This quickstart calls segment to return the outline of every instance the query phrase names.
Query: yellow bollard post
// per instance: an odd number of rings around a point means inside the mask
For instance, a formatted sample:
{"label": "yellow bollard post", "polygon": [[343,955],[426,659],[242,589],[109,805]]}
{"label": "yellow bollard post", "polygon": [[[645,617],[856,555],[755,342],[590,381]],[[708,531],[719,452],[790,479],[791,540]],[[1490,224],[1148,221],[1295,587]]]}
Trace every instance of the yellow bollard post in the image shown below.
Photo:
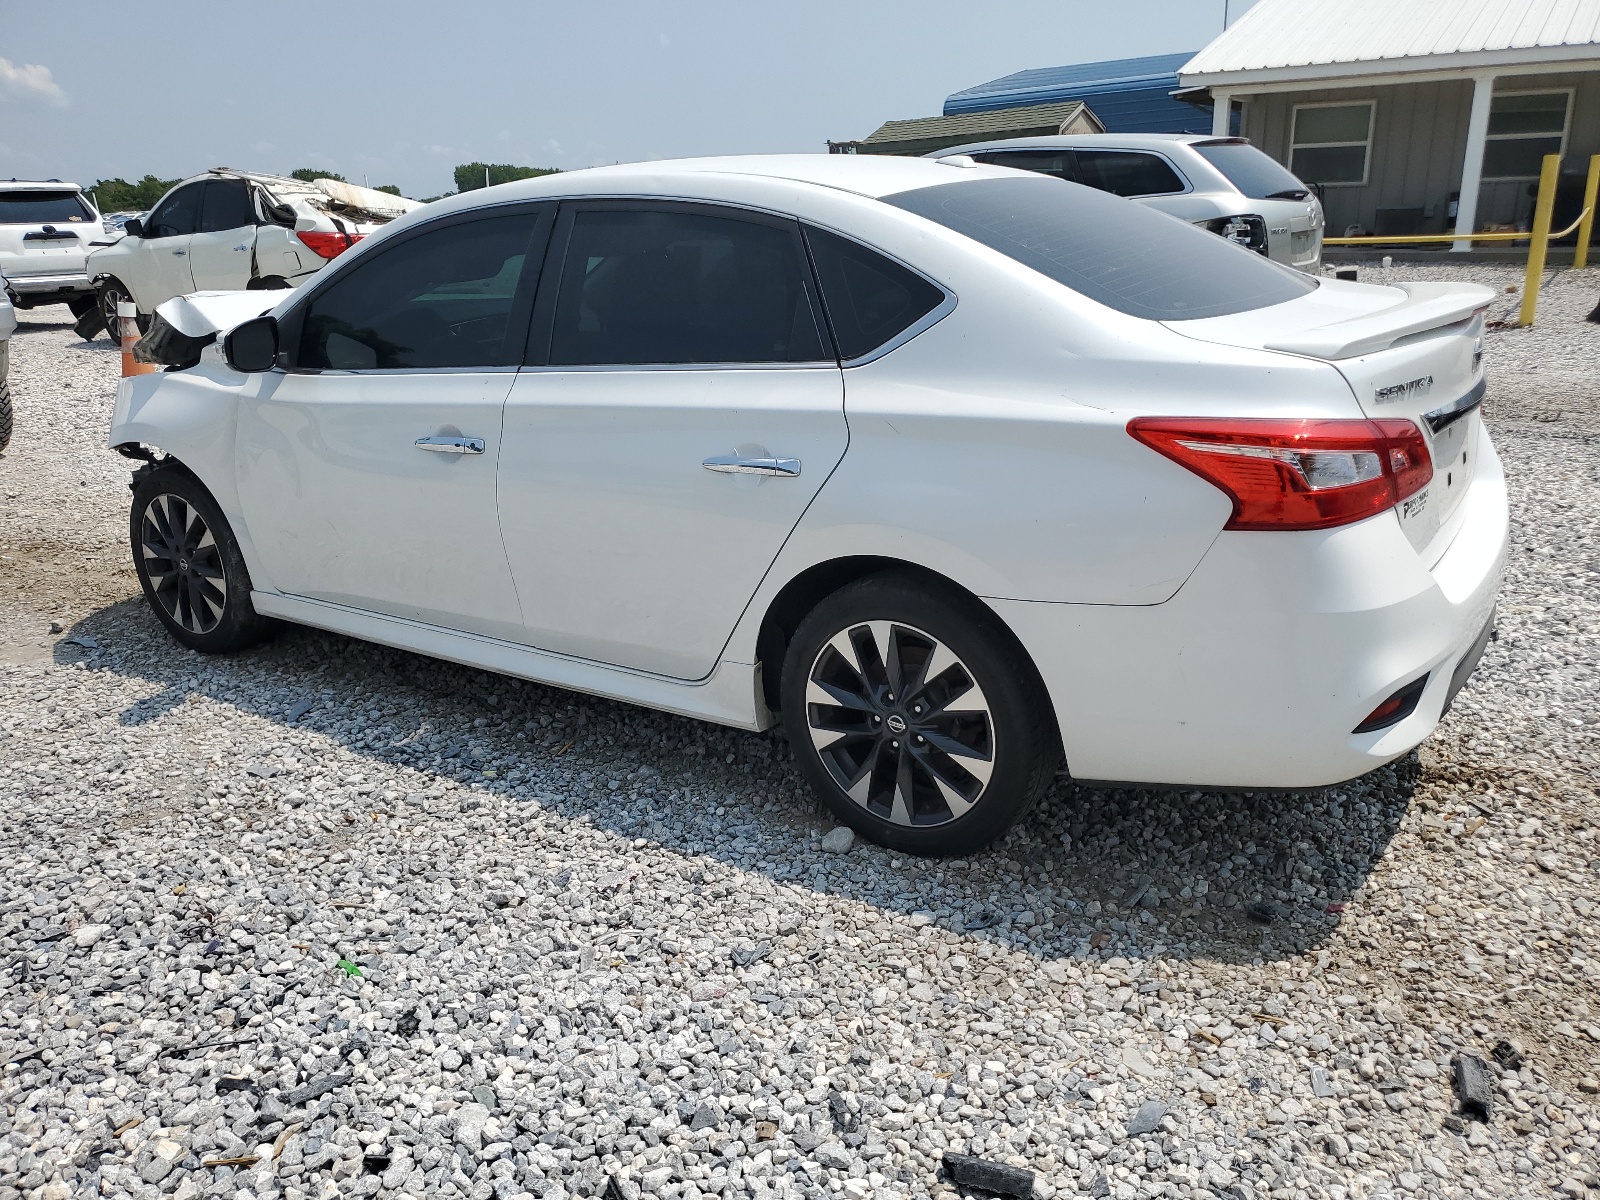
{"label": "yellow bollard post", "polygon": [[1587,266],[1588,255],[1595,219],[1596,204],[1600,197],[1600,153],[1590,158],[1583,203],[1583,215],[1579,225],[1573,265],[1576,270]]}
{"label": "yellow bollard post", "polygon": [[1524,290],[1519,320],[1521,327],[1534,324],[1539,289],[1546,260],[1550,229],[1560,164],[1560,155],[1550,154],[1543,158],[1534,216]]}

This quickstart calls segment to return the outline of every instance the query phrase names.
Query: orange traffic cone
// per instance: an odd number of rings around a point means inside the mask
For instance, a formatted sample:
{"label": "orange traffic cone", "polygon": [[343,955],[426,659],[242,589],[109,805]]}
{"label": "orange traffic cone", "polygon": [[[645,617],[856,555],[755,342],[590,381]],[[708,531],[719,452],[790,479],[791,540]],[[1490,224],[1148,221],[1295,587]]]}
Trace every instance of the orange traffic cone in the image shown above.
{"label": "orange traffic cone", "polygon": [[117,324],[116,337],[122,349],[122,375],[126,377],[156,372],[158,368],[156,364],[135,361],[133,347],[140,337],[137,322],[137,306],[130,301],[119,301],[117,305]]}

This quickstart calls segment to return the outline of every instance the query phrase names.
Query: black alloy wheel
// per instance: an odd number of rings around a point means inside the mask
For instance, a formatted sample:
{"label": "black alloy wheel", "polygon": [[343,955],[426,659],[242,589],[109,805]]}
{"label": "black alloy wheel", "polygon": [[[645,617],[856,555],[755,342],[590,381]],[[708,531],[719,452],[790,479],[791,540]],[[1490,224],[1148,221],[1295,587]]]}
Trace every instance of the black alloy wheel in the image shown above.
{"label": "black alloy wheel", "polygon": [[145,507],[140,538],[143,572],[149,580],[154,598],[169,618],[197,636],[212,632],[222,620],[228,601],[228,583],[221,561],[219,547],[205,519],[181,497],[164,492],[152,498]]}
{"label": "black alloy wheel", "polygon": [[205,653],[230,653],[258,642],[272,631],[275,624],[254,612],[249,575],[232,530],[211,495],[190,473],[174,465],[163,465],[138,476],[130,516],[130,533],[135,566],[148,603],[169,632],[184,645]]}
{"label": "black alloy wheel", "polygon": [[937,638],[912,626],[884,620],[860,623],[837,633],[818,652],[807,678],[806,715],[812,744],[836,785],[857,804],[879,818],[901,826],[937,826],[966,815],[981,798],[991,778],[995,759],[995,730],[987,700],[966,665]]}
{"label": "black alloy wheel", "polygon": [[804,775],[838,818],[865,837],[897,850],[934,857],[978,851],[1027,814],[1048,788],[1061,754],[1053,709],[1032,663],[992,611],[947,585],[909,573],[871,576],[841,589],[820,603],[801,623],[788,644],[781,681],[782,720]]}

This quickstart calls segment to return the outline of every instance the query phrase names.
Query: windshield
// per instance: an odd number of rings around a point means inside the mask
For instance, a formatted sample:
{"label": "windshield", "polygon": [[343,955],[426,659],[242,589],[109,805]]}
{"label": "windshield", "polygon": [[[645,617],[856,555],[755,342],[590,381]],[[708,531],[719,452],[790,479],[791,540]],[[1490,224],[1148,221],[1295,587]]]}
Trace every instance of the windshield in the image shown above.
{"label": "windshield", "polygon": [[978,179],[928,187],[884,197],[885,201],[979,241],[1093,300],[1130,315],[1153,320],[1197,319],[1243,312],[1296,299],[1317,287],[1315,280],[1188,223],[1135,202],[1050,177],[1035,175],[1008,179]]}
{"label": "windshield", "polygon": [[1309,194],[1307,186],[1285,168],[1257,148],[1245,142],[1195,142],[1192,148],[1228,179],[1244,196],[1255,199],[1274,198],[1302,198]]}
{"label": "windshield", "polygon": [[0,224],[86,223],[94,220],[94,213],[77,191],[20,191],[16,192],[0,192]]}

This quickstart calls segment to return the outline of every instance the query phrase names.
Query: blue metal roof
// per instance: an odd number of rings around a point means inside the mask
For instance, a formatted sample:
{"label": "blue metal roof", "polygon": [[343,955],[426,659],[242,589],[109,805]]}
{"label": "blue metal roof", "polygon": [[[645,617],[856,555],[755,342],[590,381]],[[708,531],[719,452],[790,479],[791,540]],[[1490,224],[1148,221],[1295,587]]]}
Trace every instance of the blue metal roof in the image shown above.
{"label": "blue metal roof", "polygon": [[1083,99],[1110,132],[1211,132],[1210,110],[1173,99],[1169,93],[1178,87],[1177,70],[1194,56],[1192,52],[1025,70],[950,95],[942,108],[945,116],[1021,106]]}

